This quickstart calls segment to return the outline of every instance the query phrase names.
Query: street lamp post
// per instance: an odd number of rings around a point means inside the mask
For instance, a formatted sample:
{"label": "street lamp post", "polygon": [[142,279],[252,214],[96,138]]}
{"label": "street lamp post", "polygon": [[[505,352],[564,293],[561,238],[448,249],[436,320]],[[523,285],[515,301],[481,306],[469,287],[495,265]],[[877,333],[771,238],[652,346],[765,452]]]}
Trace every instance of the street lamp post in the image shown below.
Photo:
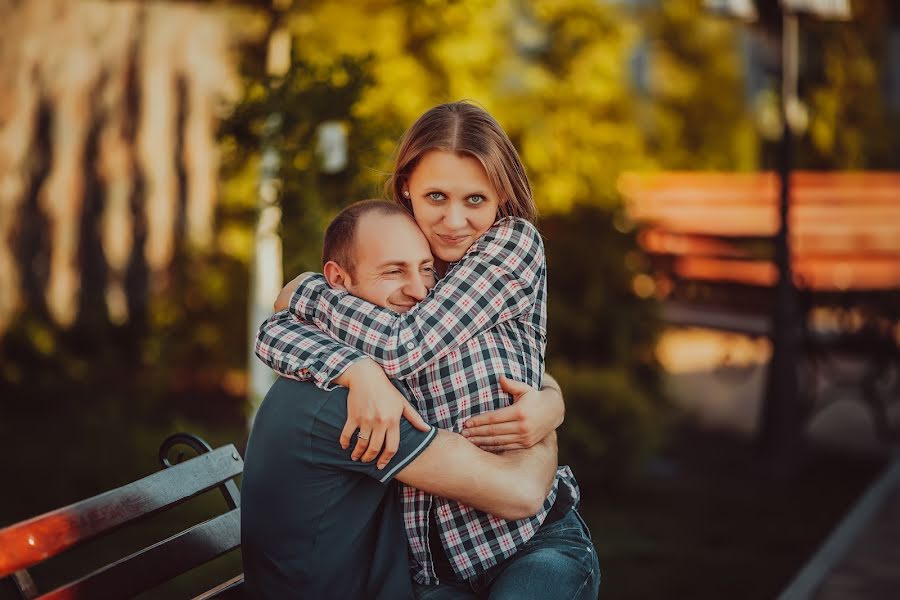
{"label": "street lamp post", "polygon": [[[848,19],[850,15],[849,0],[781,0],[779,4],[781,19],[781,54],[782,92],[781,96],[782,136],[779,152],[778,169],[780,186],[779,201],[779,226],[774,240],[775,260],[778,273],[772,322],[772,355],[767,376],[766,391],[760,421],[759,444],[764,457],[774,472],[790,472],[799,458],[798,451],[803,439],[806,410],[801,400],[798,368],[802,353],[804,324],[793,279],[790,227],[791,187],[794,136],[802,130],[807,117],[798,93],[799,61],[799,15],[803,13],[822,19]],[[772,1],[756,0],[760,8],[771,8]]]}
{"label": "street lamp post", "polygon": [[792,271],[790,227],[791,187],[794,135],[797,131],[798,115],[801,109],[797,91],[799,59],[797,14],[783,7],[781,39],[782,96],[781,101],[782,138],[779,146],[778,165],[779,186],[778,227],[774,240],[774,256],[778,274],[771,326],[772,354],[768,369],[764,401],[760,418],[759,441],[761,452],[773,468],[789,470],[798,457],[798,450],[803,434],[804,408],[801,402],[798,378],[798,366],[802,353],[803,326]]}
{"label": "street lamp post", "polygon": [[714,0],[704,0],[709,9],[750,21],[756,20],[762,15],[780,15],[781,49],[781,110],[782,134],[778,157],[779,194],[778,227],[774,239],[774,257],[778,274],[771,325],[772,355],[769,366],[759,428],[759,448],[771,468],[777,472],[790,472],[799,457],[798,451],[802,441],[806,410],[801,401],[797,367],[801,358],[804,327],[792,271],[790,226],[791,182],[794,136],[804,127],[805,112],[798,93],[799,59],[799,15],[803,13],[822,19],[850,19],[849,0]]}

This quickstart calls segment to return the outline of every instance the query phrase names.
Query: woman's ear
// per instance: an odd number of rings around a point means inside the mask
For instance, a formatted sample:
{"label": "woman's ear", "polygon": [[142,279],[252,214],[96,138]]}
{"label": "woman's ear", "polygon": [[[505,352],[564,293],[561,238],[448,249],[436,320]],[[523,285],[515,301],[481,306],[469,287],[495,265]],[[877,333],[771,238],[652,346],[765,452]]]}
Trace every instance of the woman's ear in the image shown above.
{"label": "woman's ear", "polygon": [[346,270],[333,261],[327,261],[323,267],[323,274],[331,288],[347,291],[349,286],[352,286],[352,281]]}

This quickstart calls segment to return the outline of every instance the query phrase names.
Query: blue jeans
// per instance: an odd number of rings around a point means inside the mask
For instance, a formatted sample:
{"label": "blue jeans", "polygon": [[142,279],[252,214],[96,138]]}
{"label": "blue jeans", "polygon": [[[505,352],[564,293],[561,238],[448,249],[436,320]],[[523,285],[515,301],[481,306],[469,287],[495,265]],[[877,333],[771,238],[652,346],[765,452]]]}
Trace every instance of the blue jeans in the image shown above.
{"label": "blue jeans", "polygon": [[416,600],[520,600],[525,599],[596,600],[600,581],[599,563],[587,526],[575,509],[570,509],[563,518],[543,527],[512,556],[482,574],[467,582],[447,581],[435,586],[414,584]]}

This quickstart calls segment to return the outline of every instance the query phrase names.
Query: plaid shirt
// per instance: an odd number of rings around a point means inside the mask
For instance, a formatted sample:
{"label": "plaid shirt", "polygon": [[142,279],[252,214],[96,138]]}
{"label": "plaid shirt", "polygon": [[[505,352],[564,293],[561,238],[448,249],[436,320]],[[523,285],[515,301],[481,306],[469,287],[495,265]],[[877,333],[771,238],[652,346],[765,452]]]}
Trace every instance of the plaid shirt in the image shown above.
{"label": "plaid shirt", "polygon": [[[364,353],[379,362],[388,376],[405,381],[414,404],[428,423],[459,433],[468,417],[509,405],[512,398],[499,387],[500,374],[539,389],[542,382],[546,336],[546,269],[542,241],[536,229],[523,219],[505,218],[487,231],[447,273],[425,299],[403,315],[377,306],[339,290],[333,290],[319,274],[305,279],[291,299],[290,314],[284,310],[262,325],[256,347],[259,357],[278,372],[296,378],[314,378],[319,386],[326,386]],[[565,501],[578,504],[579,490],[569,467],[561,467],[541,510],[534,517],[516,521],[503,520],[448,499],[434,496],[408,486],[403,486],[404,521],[414,564],[413,579],[424,584],[438,583],[428,542],[428,514],[434,509],[441,541],[454,572],[461,579],[471,579],[516,552],[537,531],[556,499],[560,482],[568,488]],[[353,348],[336,344],[330,337],[300,319],[310,321]]]}

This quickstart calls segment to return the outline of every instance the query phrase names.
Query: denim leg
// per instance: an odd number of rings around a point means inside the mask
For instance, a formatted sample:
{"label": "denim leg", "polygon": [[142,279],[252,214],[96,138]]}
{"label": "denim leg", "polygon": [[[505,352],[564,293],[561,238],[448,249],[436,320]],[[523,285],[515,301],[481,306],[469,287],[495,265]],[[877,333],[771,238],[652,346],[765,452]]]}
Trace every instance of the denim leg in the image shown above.
{"label": "denim leg", "polygon": [[478,596],[472,591],[467,584],[451,581],[436,585],[424,585],[413,582],[415,600],[478,600]]}
{"label": "denim leg", "polygon": [[600,581],[599,562],[588,529],[576,511],[572,509],[565,517],[541,529],[506,562],[491,583],[489,596],[491,600],[553,599],[566,600],[596,600]]}

